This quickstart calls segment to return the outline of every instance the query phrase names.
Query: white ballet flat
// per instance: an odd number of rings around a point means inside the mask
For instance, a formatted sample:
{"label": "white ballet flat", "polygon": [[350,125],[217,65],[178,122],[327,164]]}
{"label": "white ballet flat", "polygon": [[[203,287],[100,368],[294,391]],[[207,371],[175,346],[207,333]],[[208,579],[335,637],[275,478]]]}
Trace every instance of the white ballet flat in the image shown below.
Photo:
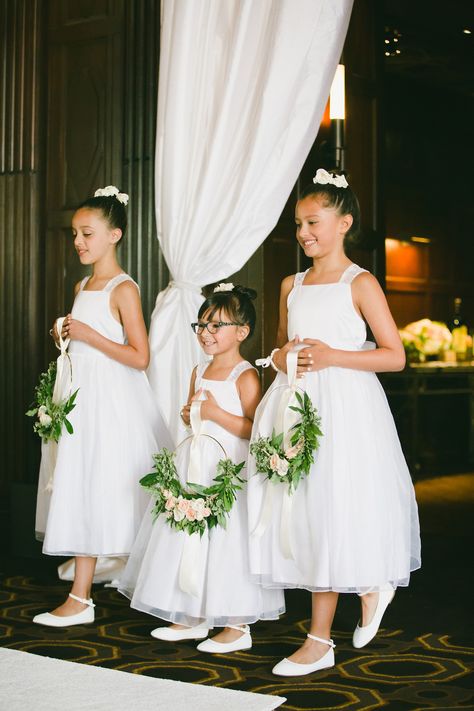
{"label": "white ballet flat", "polygon": [[207,637],[209,630],[208,626],[199,625],[191,627],[187,627],[183,629],[174,629],[168,626],[155,628],[150,634],[157,639],[165,641],[177,641],[199,639]]}
{"label": "white ballet flat", "polygon": [[95,617],[94,610],[95,606],[91,597],[90,599],[81,598],[69,592],[69,597],[88,606],[85,609],[76,614],[67,616],[61,616],[50,613],[49,612],[36,615],[33,619],[34,623],[52,627],[66,627],[75,625],[86,624],[94,622]]}
{"label": "white ballet flat", "polygon": [[209,638],[197,645],[197,650],[207,653],[216,654],[223,654],[237,651],[250,649],[252,646],[252,641],[249,625],[236,626],[232,625],[227,625],[227,627],[245,632],[237,639],[228,643],[217,642]]}
{"label": "white ballet flat", "polygon": [[326,654],[315,662],[310,664],[302,664],[291,661],[285,658],[273,667],[272,673],[279,676],[293,677],[294,676],[303,676],[314,672],[320,670],[333,667],[335,663],[334,651],[335,645],[332,639],[327,640],[307,633],[307,637],[316,641],[327,644],[330,648]]}
{"label": "white ballet flat", "polygon": [[352,643],[355,648],[361,648],[368,644],[377,634],[381,621],[386,609],[392,600],[395,594],[395,590],[392,588],[379,591],[379,596],[376,609],[373,618],[369,624],[361,627],[358,623],[353,635]]}

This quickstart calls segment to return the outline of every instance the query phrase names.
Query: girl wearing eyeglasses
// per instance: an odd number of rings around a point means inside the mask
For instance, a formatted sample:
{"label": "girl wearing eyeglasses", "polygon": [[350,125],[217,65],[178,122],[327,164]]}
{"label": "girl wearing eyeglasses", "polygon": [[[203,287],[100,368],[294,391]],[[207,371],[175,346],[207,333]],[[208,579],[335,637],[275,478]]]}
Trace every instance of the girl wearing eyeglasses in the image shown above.
{"label": "girl wearing eyeglasses", "polygon": [[[226,520],[226,527],[218,525],[191,543],[189,533],[171,526],[163,512],[153,524],[150,512],[146,515],[119,588],[126,595],[131,598],[131,606],[160,618],[172,624],[154,629],[150,634],[157,639],[175,642],[192,639],[204,640],[197,647],[200,651],[210,653],[227,653],[251,648],[252,644],[249,625],[259,619],[276,619],[284,610],[283,590],[265,590],[250,580],[248,561],[246,487],[244,482]],[[260,381],[256,369],[240,355],[240,346],[254,331],[256,316],[253,302],[257,294],[253,289],[221,283],[200,307],[196,322],[191,325],[204,352],[211,360],[195,368],[191,376],[188,400],[179,413],[187,426],[193,418],[193,432],[204,436],[195,437],[191,446],[178,447],[175,460],[181,484],[197,480],[190,475],[194,443],[198,446],[198,479],[201,486],[208,487],[214,482],[218,461],[226,457],[236,464],[246,461],[254,414],[261,397]],[[207,632],[215,627],[223,628],[210,639]]]}

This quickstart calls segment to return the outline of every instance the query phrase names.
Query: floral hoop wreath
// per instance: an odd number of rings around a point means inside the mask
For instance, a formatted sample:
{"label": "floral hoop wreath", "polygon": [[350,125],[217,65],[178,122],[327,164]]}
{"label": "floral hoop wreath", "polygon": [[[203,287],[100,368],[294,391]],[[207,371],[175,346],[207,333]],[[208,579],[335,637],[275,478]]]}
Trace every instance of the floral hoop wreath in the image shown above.
{"label": "floral hoop wreath", "polygon": [[[282,388],[285,388],[278,408],[277,423],[281,423],[282,432],[277,432],[273,429],[271,437],[259,437],[250,444],[250,453],[254,456],[257,472],[265,475],[271,482],[285,482],[288,486],[288,494],[292,494],[303,477],[309,474],[316,452],[319,447],[319,439],[323,434],[320,428],[321,420],[307,392],[298,386],[297,369],[297,351],[306,346],[298,344],[286,356],[288,385],[276,386],[271,392],[270,396]],[[271,362],[275,349],[269,358],[257,360],[257,364],[267,367]]]}
{"label": "floral hoop wreath", "polygon": [[[50,363],[47,370],[40,374],[38,384],[35,388],[35,399],[30,408],[25,414],[30,417],[36,416],[37,420],[33,426],[33,430],[46,442],[51,440],[57,443],[62,435],[63,425],[69,434],[73,434],[73,427],[67,416],[74,409],[78,389],[72,394],[72,364],[67,349],[70,339],[62,339],[61,332],[64,318],[60,317],[56,323],[56,328],[59,335],[59,349],[61,353],[57,360]],[[60,394],[56,392],[56,383],[62,379],[62,373],[66,359],[69,365],[70,381],[69,395],[65,398],[60,399]]]}
{"label": "floral hoop wreath", "polygon": [[[218,444],[224,454],[217,464],[216,473],[211,486],[205,487],[196,483],[188,483],[187,487],[183,486],[179,478],[174,460],[177,453],[164,448],[153,456],[154,464],[154,471],[146,475],[140,480],[140,484],[149,491],[156,500],[152,510],[153,520],[157,519],[160,514],[165,514],[167,522],[171,527],[189,534],[199,533],[202,537],[207,528],[209,530],[219,525],[226,529],[227,520],[236,499],[236,493],[245,482],[239,475],[246,462],[235,464],[228,458],[222,445],[212,436],[203,433],[198,435],[209,438]],[[187,441],[194,438],[191,436],[186,438],[178,445],[177,449]]]}
{"label": "floral hoop wreath", "polygon": [[[299,388],[293,392],[299,406],[289,405],[290,409],[299,415],[299,420],[290,429],[291,434],[288,446],[284,447],[285,432],[277,433],[273,429],[271,437],[258,437],[250,446],[250,453],[254,456],[257,472],[265,475],[270,481],[286,483],[290,494],[294,492],[302,478],[309,474],[311,466],[314,462],[315,453],[319,448],[320,444],[319,439],[323,434],[320,428],[321,420],[306,391]],[[277,392],[279,386],[272,391]]]}

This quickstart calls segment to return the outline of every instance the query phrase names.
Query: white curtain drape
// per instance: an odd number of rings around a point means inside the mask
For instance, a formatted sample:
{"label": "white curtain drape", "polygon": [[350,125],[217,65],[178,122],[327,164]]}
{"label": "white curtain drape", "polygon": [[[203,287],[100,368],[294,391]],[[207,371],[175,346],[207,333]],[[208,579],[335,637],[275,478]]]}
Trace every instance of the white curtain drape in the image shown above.
{"label": "white curtain drape", "polygon": [[178,412],[186,399],[191,370],[201,356],[190,326],[203,299],[199,289],[239,270],[272,230],[284,206],[317,133],[346,34],[353,0],[163,0],[155,175],[158,238],[173,281],[158,295],[150,329],[151,360],[149,378],[176,441],[183,435]]}

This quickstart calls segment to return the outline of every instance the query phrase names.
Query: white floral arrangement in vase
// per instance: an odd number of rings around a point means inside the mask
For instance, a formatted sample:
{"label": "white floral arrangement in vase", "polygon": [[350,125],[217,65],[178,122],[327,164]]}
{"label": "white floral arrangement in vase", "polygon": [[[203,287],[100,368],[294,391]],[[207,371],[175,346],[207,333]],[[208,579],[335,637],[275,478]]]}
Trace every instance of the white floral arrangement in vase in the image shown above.
{"label": "white floral arrangement in vase", "polygon": [[442,356],[443,352],[450,349],[452,342],[452,335],[446,324],[425,318],[418,321],[410,323],[398,331],[402,341],[409,361],[417,361],[422,362],[426,361],[427,357],[438,357]]}

